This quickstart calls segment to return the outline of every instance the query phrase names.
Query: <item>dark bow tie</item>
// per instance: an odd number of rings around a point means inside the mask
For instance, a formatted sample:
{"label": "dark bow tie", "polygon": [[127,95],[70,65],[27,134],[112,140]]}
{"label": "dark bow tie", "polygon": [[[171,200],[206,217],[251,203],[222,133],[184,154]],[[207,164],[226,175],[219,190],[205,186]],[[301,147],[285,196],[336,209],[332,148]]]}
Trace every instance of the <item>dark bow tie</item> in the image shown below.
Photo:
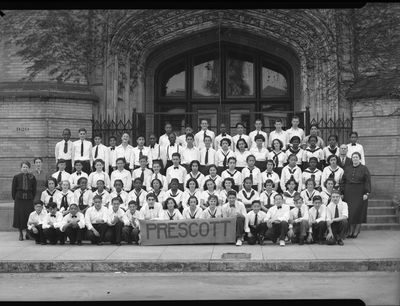
{"label": "dark bow tie", "polygon": [[57,216],[52,214],[51,217],[55,217]]}
{"label": "dark bow tie", "polygon": [[170,144],[170,146],[174,146],[176,144]]}
{"label": "dark bow tie", "polygon": [[81,172],[78,173],[77,171],[76,175],[79,176],[81,175]]}
{"label": "dark bow tie", "polygon": [[111,151],[115,150],[115,147],[111,147],[111,149],[110,147]]}
{"label": "dark bow tie", "polygon": [[77,218],[76,214],[75,216],[71,216],[71,218]]}
{"label": "dark bow tie", "polygon": [[235,207],[235,204],[231,205],[233,204],[230,204],[230,207],[233,208]]}
{"label": "dark bow tie", "polygon": [[150,148],[153,149],[154,149],[155,145],[150,145]]}
{"label": "dark bow tie", "polygon": [[228,134],[225,133],[223,133],[222,136],[224,137]]}
{"label": "dark bow tie", "polygon": [[277,209],[282,209],[282,206],[277,206]]}
{"label": "dark bow tie", "polygon": [[356,144],[352,144],[352,146],[356,146]]}
{"label": "dark bow tie", "polygon": [[149,205],[149,209],[154,209],[154,207],[150,207]]}
{"label": "dark bow tie", "polygon": [[179,169],[179,167],[175,167],[174,165],[174,169]]}

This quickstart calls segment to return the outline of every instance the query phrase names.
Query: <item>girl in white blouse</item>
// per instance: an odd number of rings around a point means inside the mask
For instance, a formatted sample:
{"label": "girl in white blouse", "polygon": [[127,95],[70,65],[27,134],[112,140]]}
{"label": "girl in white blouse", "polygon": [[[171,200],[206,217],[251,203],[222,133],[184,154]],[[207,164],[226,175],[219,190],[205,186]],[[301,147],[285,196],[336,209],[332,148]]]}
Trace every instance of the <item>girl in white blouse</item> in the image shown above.
{"label": "girl in white blouse", "polygon": [[190,196],[188,200],[188,207],[185,207],[183,211],[182,215],[184,219],[198,219],[202,218],[203,209],[198,205],[198,199],[194,196]]}
{"label": "girl in white blouse", "polygon": [[174,198],[167,198],[164,204],[164,209],[163,220],[181,220],[183,219],[182,215],[178,209],[178,206]]}
{"label": "girl in white blouse", "polygon": [[222,206],[218,205],[218,199],[216,196],[212,195],[208,198],[209,207],[208,207],[204,210],[201,217],[206,219],[209,218],[223,218],[222,213],[221,207]]}

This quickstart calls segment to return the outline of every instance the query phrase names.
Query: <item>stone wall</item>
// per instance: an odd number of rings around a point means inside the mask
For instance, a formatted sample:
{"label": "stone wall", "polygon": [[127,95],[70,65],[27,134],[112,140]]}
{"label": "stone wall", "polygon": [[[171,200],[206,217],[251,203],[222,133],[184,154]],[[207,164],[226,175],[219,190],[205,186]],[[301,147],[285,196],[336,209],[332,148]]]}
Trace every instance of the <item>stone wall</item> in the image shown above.
{"label": "stone wall", "polygon": [[359,133],[359,143],[363,145],[365,154],[366,164],[371,173],[372,179],[372,192],[371,196],[375,197],[392,199],[394,195],[400,196],[400,123],[399,116],[400,99],[360,99],[353,102],[353,130]]}
{"label": "stone wall", "polygon": [[71,129],[72,140],[78,139],[78,129],[84,126],[88,131],[88,138],[91,138],[92,124],[92,115],[93,103],[97,103],[98,99],[89,88],[83,85],[62,85],[45,82],[24,83],[20,82],[0,83],[0,141],[1,145],[0,156],[0,167],[2,171],[0,178],[0,199],[4,200],[11,199],[11,182],[14,175],[20,172],[20,162],[26,160],[33,164],[33,157],[42,157],[44,161],[44,170],[53,174],[56,170],[54,154],[55,144],[62,139],[62,129],[67,128]]}

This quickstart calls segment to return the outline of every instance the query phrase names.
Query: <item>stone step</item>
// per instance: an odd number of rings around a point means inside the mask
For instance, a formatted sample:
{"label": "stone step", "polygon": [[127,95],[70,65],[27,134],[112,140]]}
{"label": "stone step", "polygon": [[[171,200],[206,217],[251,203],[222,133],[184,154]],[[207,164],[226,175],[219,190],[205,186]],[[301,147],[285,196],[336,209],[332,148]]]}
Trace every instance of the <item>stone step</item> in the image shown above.
{"label": "stone step", "polygon": [[394,205],[392,200],[378,199],[369,199],[368,202],[368,207],[393,207]]}
{"label": "stone step", "polygon": [[368,215],[367,218],[367,223],[396,223],[397,221],[397,216],[393,215]]}
{"label": "stone step", "polygon": [[367,214],[368,216],[377,215],[396,215],[396,209],[393,207],[368,207]]}
{"label": "stone step", "polygon": [[361,230],[400,230],[400,224],[396,223],[367,223],[361,225]]}

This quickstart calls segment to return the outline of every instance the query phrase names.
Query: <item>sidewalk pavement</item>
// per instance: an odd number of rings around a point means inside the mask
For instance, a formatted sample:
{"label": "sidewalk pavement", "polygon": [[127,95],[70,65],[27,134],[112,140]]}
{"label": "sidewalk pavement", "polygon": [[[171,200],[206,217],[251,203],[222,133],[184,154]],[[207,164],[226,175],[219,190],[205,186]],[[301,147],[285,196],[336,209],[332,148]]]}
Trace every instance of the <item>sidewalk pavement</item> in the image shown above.
{"label": "sidewalk pavement", "polygon": [[170,272],[241,271],[253,272],[272,271],[331,271],[400,271],[400,231],[365,231],[360,233],[357,239],[345,239],[344,246],[314,245],[299,245],[288,242],[284,248],[267,240],[265,246],[255,245],[249,245],[245,242],[240,247],[233,244],[209,245],[185,245],[147,246],[127,245],[117,246],[106,243],[101,246],[91,245],[89,241],[83,241],[83,246],[71,245],[36,245],[33,240],[18,241],[18,232],[0,232],[0,272],[124,272]]}

